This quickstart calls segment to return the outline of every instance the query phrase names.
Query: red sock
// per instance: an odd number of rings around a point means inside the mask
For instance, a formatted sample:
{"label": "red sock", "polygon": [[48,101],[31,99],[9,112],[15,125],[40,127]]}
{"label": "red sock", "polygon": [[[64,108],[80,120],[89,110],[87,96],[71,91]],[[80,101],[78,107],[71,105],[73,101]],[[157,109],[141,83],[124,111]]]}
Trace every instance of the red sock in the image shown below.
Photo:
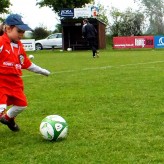
{"label": "red sock", "polygon": [[11,118],[6,114],[4,115],[5,119],[9,121]]}

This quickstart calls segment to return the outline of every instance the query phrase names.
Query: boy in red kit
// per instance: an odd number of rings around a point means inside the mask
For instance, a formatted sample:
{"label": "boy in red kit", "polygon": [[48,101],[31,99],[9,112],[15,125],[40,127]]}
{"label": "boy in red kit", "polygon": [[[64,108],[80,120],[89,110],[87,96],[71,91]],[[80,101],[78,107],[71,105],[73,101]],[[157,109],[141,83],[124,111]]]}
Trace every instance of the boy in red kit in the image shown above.
{"label": "boy in red kit", "polygon": [[[6,19],[4,23],[1,27],[0,32],[3,36],[0,36],[0,122],[8,126],[10,130],[15,131],[19,131],[19,127],[15,122],[15,117],[24,110],[27,106],[27,102],[26,97],[24,93],[24,87],[23,82],[21,77],[22,75],[22,69],[26,69],[33,72],[47,76],[51,73],[49,71],[38,66],[31,62],[27,56],[25,51],[24,51],[22,43],[21,44],[20,39],[22,39],[24,32],[27,31],[31,30],[31,29],[28,25],[23,22],[20,15],[16,14],[10,14]],[[11,106],[11,108],[7,110],[7,106]],[[2,33],[3,30],[3,35]]]}

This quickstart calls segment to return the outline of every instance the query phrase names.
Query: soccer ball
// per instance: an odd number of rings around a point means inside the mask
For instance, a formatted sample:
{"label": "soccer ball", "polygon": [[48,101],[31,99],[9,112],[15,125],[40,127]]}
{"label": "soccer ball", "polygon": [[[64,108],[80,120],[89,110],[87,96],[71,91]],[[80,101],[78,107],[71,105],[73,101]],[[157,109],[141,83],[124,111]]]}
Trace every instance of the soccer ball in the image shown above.
{"label": "soccer ball", "polygon": [[34,55],[29,55],[29,59],[34,59]]}
{"label": "soccer ball", "polygon": [[72,51],[72,48],[67,48],[67,51]]}
{"label": "soccer ball", "polygon": [[67,137],[68,130],[68,126],[66,121],[65,120],[65,119],[58,115],[50,115],[46,117],[41,121],[40,128],[40,132],[42,136],[44,139],[52,141],[53,140],[55,141],[63,139]]}

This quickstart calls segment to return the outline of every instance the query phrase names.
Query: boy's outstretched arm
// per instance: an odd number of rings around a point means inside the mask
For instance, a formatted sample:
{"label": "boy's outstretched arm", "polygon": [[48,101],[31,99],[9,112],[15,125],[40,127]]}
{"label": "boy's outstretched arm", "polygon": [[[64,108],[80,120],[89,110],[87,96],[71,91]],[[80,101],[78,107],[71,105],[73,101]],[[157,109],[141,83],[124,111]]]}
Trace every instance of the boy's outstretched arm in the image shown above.
{"label": "boy's outstretched arm", "polygon": [[33,63],[32,63],[30,67],[29,67],[26,69],[32,72],[33,72],[47,76],[51,75],[50,74],[50,71],[47,70],[38,66]]}

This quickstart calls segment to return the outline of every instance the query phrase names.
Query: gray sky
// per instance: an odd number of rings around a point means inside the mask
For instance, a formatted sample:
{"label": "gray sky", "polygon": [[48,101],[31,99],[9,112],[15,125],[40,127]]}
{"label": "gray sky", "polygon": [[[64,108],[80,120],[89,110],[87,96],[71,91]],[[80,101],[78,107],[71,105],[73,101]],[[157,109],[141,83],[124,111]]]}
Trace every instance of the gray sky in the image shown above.
{"label": "gray sky", "polygon": [[[58,18],[54,12],[49,8],[47,7],[40,8],[34,4],[36,4],[36,1],[34,0],[10,0],[10,1],[13,5],[10,9],[12,13],[17,13],[23,16],[23,20],[32,28],[38,27],[41,26],[45,27],[49,30],[54,30],[55,25],[58,23]],[[129,7],[136,8],[136,3],[135,5],[134,0],[95,0],[96,3],[101,3],[103,6],[111,8],[109,7],[113,6],[121,10],[124,10]]]}

